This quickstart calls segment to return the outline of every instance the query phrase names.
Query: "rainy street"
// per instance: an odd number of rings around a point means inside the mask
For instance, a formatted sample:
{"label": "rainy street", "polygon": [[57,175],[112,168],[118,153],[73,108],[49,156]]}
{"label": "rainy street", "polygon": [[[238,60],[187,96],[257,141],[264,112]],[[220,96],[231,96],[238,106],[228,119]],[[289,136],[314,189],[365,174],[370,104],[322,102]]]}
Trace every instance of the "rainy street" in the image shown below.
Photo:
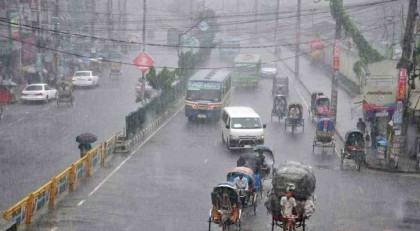
{"label": "rainy street", "polygon": [[[220,124],[189,123],[182,110],[175,116],[144,144],[129,154],[119,156],[119,162],[113,163],[112,168],[101,171],[86,183],[83,187],[71,195],[51,213],[32,226],[31,230],[45,230],[56,227],[60,230],[114,230],[122,228],[126,230],[205,230],[208,226],[208,213],[211,207],[210,192],[217,183],[226,179],[226,175],[235,165],[240,153],[228,151],[221,139]],[[317,181],[316,186],[316,212],[307,222],[307,230],[414,230],[418,217],[409,218],[418,206],[417,184],[418,177],[384,173],[364,169],[360,172],[356,171],[351,163],[341,171],[338,156],[330,150],[312,152],[312,142],[314,135],[314,125],[306,121],[304,131],[291,135],[290,131],[285,131],[283,122],[271,121],[271,80],[263,79],[256,90],[234,90],[232,105],[252,106],[261,116],[267,127],[266,143],[274,148],[276,162],[287,160],[297,160],[314,167]],[[271,218],[263,204],[259,202],[256,216],[246,210],[242,218],[242,230],[269,230]],[[289,101],[302,102],[302,88],[297,81],[292,81]],[[275,60],[274,56],[265,50],[258,50],[266,60]],[[212,67],[223,64],[215,60],[210,63]],[[212,231],[221,229],[213,224]],[[343,144],[337,143],[337,149],[341,148]],[[288,70],[282,65],[283,74]],[[268,188],[269,182],[264,182]],[[301,67],[305,70],[310,67]]]}
{"label": "rainy street", "polygon": [[[117,153],[106,167],[100,169],[47,213],[32,223],[26,230],[31,231],[79,230],[84,231],[111,230],[125,230],[129,231],[146,230],[184,231],[209,230],[210,193],[219,182],[226,180],[227,173],[235,166],[241,152],[227,150],[221,136],[221,124],[202,121],[189,122],[181,106],[178,111],[146,140],[128,153]],[[284,122],[271,117],[273,98],[271,94],[273,80],[263,77],[255,89],[233,88],[231,106],[248,106],[254,108],[266,125],[265,143],[273,149],[276,164],[288,160],[298,161],[314,167],[316,179],[316,212],[306,221],[306,231],[351,231],[355,230],[372,231],[416,231],[420,225],[419,175],[388,173],[362,168],[360,172],[350,160],[340,169],[339,151],[344,145],[338,138],[335,150],[318,148],[313,152],[312,145],[315,133],[315,124],[308,120],[309,95],[302,83],[294,79],[293,67],[287,66],[286,61],[294,56],[274,56],[272,49],[273,31],[265,30],[257,34],[251,33],[254,24],[241,23],[238,33],[237,22],[220,20],[221,24],[226,25],[216,37],[224,37],[232,33],[241,37],[242,52],[261,54],[263,62],[277,62],[280,75],[290,76],[288,102],[298,102],[304,105],[305,126],[292,135],[290,130],[285,129]],[[65,104],[58,106],[55,100],[45,104],[19,104],[7,105],[5,118],[1,122],[0,146],[1,160],[0,209],[5,210],[63,170],[80,157],[74,137],[83,132],[92,132],[98,136],[98,141],[102,142],[124,129],[126,115],[142,104],[135,102],[135,83],[142,73],[133,65],[123,65],[123,78],[116,80],[111,79],[105,74],[100,78],[99,87],[90,89],[79,89],[75,91],[75,106]],[[171,13],[152,21],[156,28],[153,40],[148,43],[147,50],[155,59],[157,67],[176,67],[178,63],[177,48],[158,45],[166,43],[167,24],[180,27],[184,32],[188,28],[185,17],[175,18]],[[257,215],[247,208],[241,216],[241,231],[256,231],[271,230],[271,217],[264,205],[265,193],[262,198],[258,198]],[[301,61],[300,74],[313,75],[310,82],[303,82],[305,86],[331,86],[330,78],[325,78],[326,72]],[[204,68],[226,69],[226,63],[220,60],[218,50],[214,49]],[[295,18],[287,15],[280,26],[285,33],[281,38],[290,37],[293,33],[287,25],[295,23]],[[123,62],[129,64],[141,50],[138,46],[124,56]],[[131,17],[142,9],[139,3],[128,10]],[[339,89],[339,100],[348,102],[351,98]],[[141,27],[131,21],[131,31],[140,31]],[[208,3],[207,7],[221,9],[220,5]],[[223,230],[212,222],[210,230]],[[264,189],[270,188],[272,182],[264,181]],[[292,6],[281,0],[285,11]],[[309,24],[312,16],[304,16],[303,21]],[[341,119],[338,110],[338,123],[347,123]],[[327,7],[328,3],[322,2],[318,7]],[[266,28],[268,24],[264,22],[258,27]],[[151,15],[156,16],[160,11],[151,11]],[[282,46],[284,50],[291,49],[291,46]],[[290,41],[283,40],[282,45],[287,45]],[[356,4],[368,2],[360,0]],[[309,3],[308,8],[316,6]],[[301,60],[308,58],[302,55]],[[282,230],[278,226],[274,230]]]}

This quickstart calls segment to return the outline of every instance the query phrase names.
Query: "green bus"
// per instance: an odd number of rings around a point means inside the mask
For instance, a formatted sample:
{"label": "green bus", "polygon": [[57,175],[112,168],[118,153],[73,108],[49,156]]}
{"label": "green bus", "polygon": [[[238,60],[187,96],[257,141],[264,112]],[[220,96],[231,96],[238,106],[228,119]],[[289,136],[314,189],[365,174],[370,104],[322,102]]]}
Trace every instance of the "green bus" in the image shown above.
{"label": "green bus", "polygon": [[219,121],[221,117],[221,112],[224,107],[230,103],[231,97],[231,73],[226,70],[200,70],[189,79],[187,83],[187,89],[185,103],[185,115],[188,119],[190,121],[197,119],[206,119],[215,121]]}
{"label": "green bus", "polygon": [[251,86],[255,87],[258,83],[261,78],[261,55],[257,54],[238,54],[234,60],[234,65],[235,65],[233,77],[233,82],[235,86]]}

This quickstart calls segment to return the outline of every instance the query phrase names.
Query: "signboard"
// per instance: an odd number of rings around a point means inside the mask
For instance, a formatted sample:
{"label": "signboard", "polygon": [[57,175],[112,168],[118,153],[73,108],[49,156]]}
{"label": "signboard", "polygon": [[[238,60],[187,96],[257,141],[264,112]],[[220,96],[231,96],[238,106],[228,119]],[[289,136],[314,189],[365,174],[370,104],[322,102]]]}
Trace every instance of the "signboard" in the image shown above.
{"label": "signboard", "polygon": [[386,110],[392,108],[390,107],[394,108],[395,104],[395,101],[396,91],[395,87],[389,86],[368,85],[364,87],[363,92],[364,97],[365,101],[363,103],[363,108],[366,110]]}
{"label": "signboard", "polygon": [[9,20],[10,24],[10,34],[11,38],[19,38],[20,36],[20,29],[19,12],[16,10],[10,10],[7,12],[7,16]]}
{"label": "signboard", "polygon": [[221,83],[207,82],[189,81],[187,87],[188,90],[198,90],[202,89],[211,90],[219,90],[221,87]]}
{"label": "signboard", "polygon": [[144,73],[153,65],[155,61],[147,52],[142,52],[144,53],[139,54],[133,61],[134,64]]}
{"label": "signboard", "polygon": [[405,68],[401,68],[399,74],[399,78],[397,90],[397,94],[396,99],[399,100],[403,100],[405,97],[406,86],[407,80],[407,69]]}

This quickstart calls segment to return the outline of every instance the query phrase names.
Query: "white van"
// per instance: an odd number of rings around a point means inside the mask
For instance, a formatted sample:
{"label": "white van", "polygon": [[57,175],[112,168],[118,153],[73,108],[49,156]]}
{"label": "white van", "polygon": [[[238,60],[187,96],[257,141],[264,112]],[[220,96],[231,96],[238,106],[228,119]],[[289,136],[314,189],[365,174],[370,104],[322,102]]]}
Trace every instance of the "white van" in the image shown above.
{"label": "white van", "polygon": [[266,125],[262,123],[259,115],[250,107],[244,107],[233,106],[229,107],[224,107],[222,114],[222,139],[225,144],[226,142],[227,149],[240,149],[251,148],[255,146],[260,144],[264,144],[264,137],[265,139],[264,130],[266,127]]}

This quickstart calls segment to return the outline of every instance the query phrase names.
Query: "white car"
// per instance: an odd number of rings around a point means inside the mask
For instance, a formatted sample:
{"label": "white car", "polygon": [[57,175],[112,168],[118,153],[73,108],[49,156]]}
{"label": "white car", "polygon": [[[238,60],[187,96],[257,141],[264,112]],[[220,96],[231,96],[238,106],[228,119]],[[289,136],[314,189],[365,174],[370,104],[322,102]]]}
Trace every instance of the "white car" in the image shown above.
{"label": "white car", "polygon": [[73,76],[71,80],[72,85],[76,87],[95,87],[99,85],[98,81],[99,81],[98,75],[97,77],[95,74],[94,76],[92,71],[77,71]]}
{"label": "white car", "polygon": [[275,62],[270,62],[262,65],[262,67],[261,71],[262,77],[273,77],[277,75],[278,71],[277,67],[277,63]]}
{"label": "white car", "polygon": [[22,102],[37,101],[43,101],[47,103],[49,101],[57,98],[57,90],[53,88],[47,84],[43,83],[38,83],[40,84],[31,84],[26,86],[23,90],[21,94],[21,98]]}

